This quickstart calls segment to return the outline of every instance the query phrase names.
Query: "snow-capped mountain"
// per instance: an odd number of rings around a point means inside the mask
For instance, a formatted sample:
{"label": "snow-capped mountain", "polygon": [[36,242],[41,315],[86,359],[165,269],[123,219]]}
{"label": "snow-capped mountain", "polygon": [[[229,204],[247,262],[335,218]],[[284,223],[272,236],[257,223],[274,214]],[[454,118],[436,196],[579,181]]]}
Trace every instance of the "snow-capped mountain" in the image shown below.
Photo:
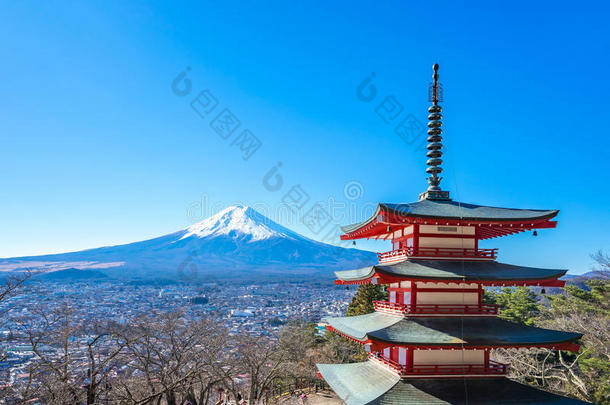
{"label": "snow-capped mountain", "polygon": [[283,227],[267,218],[251,208],[246,206],[232,206],[212,216],[185,229],[186,232],[181,239],[196,236],[201,238],[211,236],[230,236],[236,239],[247,239],[251,242],[263,240],[278,237],[291,238],[295,239],[301,236]]}
{"label": "snow-capped mountain", "polygon": [[247,206],[232,206],[204,220],[179,231],[153,239],[122,245],[104,247],[69,253],[41,256],[0,259],[0,270],[34,269],[52,271],[68,269],[81,269],[94,270],[109,276],[182,279],[199,279],[245,277],[274,274],[288,276],[326,273],[330,277],[333,271],[362,267],[376,262],[376,255],[371,252],[339,247],[311,240],[278,224]]}

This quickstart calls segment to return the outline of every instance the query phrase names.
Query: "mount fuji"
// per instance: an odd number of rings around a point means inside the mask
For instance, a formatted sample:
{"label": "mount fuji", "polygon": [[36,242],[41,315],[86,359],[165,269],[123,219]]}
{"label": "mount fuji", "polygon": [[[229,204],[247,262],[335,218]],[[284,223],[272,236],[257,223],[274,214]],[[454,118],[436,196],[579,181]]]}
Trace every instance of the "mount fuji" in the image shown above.
{"label": "mount fuji", "polygon": [[278,224],[248,206],[232,206],[202,221],[179,231],[153,239],[122,245],[104,247],[75,252],[50,255],[0,259],[0,271],[41,270],[47,272],[68,273],[72,275],[85,274],[116,278],[170,279],[203,280],[214,278],[225,279],[238,277],[251,279],[264,276],[281,275],[291,278],[307,276],[312,274],[332,276],[333,271],[362,267],[376,262],[376,255],[372,252],[339,247],[311,240]]}

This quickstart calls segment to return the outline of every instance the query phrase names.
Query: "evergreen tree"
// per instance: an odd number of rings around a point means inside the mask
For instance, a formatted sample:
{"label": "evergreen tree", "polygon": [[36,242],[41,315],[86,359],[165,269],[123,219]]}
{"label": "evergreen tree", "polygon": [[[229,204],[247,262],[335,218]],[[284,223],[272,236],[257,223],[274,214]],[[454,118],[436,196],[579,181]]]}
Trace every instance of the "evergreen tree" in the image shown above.
{"label": "evergreen tree", "polygon": [[358,287],[356,294],[348,306],[346,314],[348,316],[361,315],[374,312],[374,306],[373,301],[386,300],[388,295],[381,285],[371,284],[363,284]]}
{"label": "evergreen tree", "polygon": [[500,292],[486,291],[484,298],[484,303],[495,304],[500,306],[499,317],[513,322],[528,325],[533,325],[535,318],[540,312],[537,295],[526,287],[518,287],[514,288],[504,288]]}

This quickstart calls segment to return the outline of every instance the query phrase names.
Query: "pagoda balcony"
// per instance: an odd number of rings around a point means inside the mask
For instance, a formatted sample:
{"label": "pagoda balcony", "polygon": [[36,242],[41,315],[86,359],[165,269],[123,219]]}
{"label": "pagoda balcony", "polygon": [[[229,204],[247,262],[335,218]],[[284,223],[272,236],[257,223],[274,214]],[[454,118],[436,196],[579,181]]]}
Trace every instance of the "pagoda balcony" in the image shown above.
{"label": "pagoda balcony", "polygon": [[408,259],[424,259],[447,260],[488,260],[492,261],[496,259],[498,248],[488,249],[446,248],[424,247],[414,248],[414,246],[400,249],[378,254],[378,260],[380,264],[384,264],[397,262]]}
{"label": "pagoda balcony", "polygon": [[448,304],[420,304],[414,305],[394,303],[386,301],[374,301],[375,311],[392,315],[413,316],[440,315],[480,315],[497,316],[499,306],[490,304],[472,305]]}
{"label": "pagoda balcony", "polygon": [[407,366],[385,357],[380,353],[368,353],[368,359],[390,369],[404,378],[409,378],[429,376],[451,375],[455,376],[472,375],[479,375],[502,376],[506,374],[508,370],[508,365],[489,360],[488,364],[420,364]]}

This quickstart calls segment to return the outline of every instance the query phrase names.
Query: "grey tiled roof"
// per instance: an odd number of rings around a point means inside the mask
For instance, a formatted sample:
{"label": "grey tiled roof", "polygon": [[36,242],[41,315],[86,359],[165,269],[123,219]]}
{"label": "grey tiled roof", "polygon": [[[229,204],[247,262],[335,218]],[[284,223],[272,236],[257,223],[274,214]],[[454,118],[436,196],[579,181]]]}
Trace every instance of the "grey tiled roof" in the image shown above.
{"label": "grey tiled roof", "polygon": [[372,403],[387,392],[399,382],[400,378],[397,374],[392,373],[368,361],[361,363],[343,364],[339,365],[323,364],[317,364],[318,369],[326,381],[332,388],[339,397],[345,401],[347,405],[359,405]]}
{"label": "grey tiled roof", "polygon": [[550,269],[529,267],[506,264],[493,261],[469,261],[447,260],[419,260],[409,259],[404,261],[388,265],[379,264],[358,269],[334,272],[337,278],[344,281],[355,281],[368,279],[376,272],[393,276],[418,279],[441,279],[469,281],[502,281],[537,280],[554,279],[562,276],[568,271],[564,269]]}
{"label": "grey tiled roof", "polygon": [[358,316],[327,318],[327,322],[338,331],[359,340],[366,340],[371,339],[382,342],[410,345],[439,345],[446,346],[479,345],[486,346],[556,344],[570,342],[580,338],[583,334],[559,331],[522,325],[497,318],[483,317],[404,317],[394,316],[375,312]]}
{"label": "grey tiled roof", "polygon": [[412,203],[379,203],[374,215],[362,222],[342,227],[343,232],[348,233],[352,232],[369,223],[376,218],[381,210],[407,216],[446,219],[456,219],[478,221],[530,221],[551,218],[557,215],[558,210],[519,209],[484,206],[465,203],[455,201],[431,200],[423,200]]}
{"label": "grey tiled roof", "polygon": [[584,402],[561,396],[526,386],[502,377],[490,378],[424,379],[400,379],[396,374],[368,361],[360,363],[330,365],[321,363],[317,365],[321,375],[336,393],[349,405],[438,405],[442,404],[469,405],[495,404],[500,405],[570,405],[587,404]]}

